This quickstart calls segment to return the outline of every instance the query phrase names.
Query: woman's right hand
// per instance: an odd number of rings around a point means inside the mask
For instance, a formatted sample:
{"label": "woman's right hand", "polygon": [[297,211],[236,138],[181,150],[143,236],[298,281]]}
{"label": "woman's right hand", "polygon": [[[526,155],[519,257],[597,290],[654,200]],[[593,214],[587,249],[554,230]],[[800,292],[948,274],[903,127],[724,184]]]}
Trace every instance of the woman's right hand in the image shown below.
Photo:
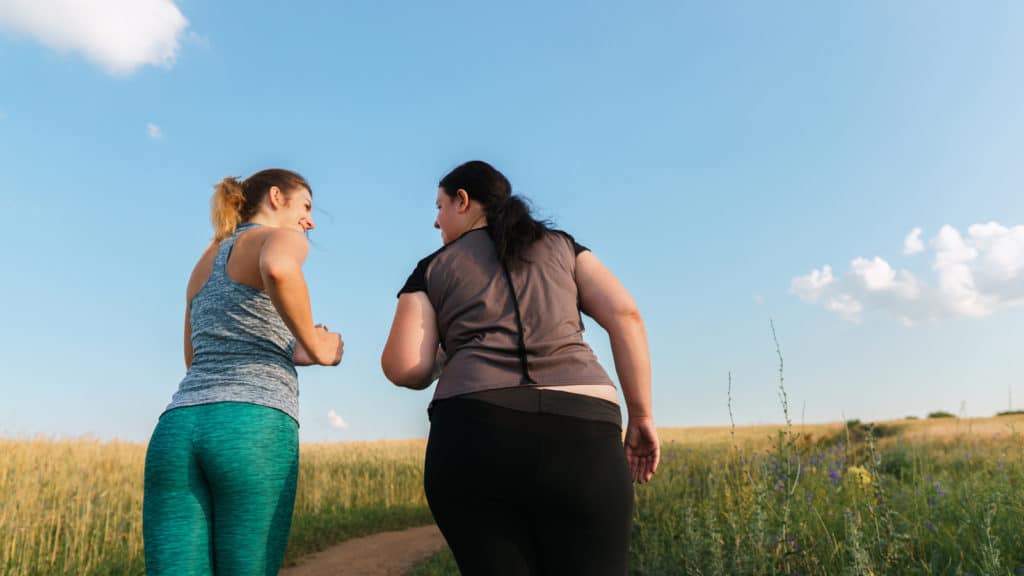
{"label": "woman's right hand", "polygon": [[340,333],[334,332],[330,332],[326,325],[319,324],[315,326],[318,348],[317,363],[326,366],[334,366],[340,364],[344,351],[344,343]]}

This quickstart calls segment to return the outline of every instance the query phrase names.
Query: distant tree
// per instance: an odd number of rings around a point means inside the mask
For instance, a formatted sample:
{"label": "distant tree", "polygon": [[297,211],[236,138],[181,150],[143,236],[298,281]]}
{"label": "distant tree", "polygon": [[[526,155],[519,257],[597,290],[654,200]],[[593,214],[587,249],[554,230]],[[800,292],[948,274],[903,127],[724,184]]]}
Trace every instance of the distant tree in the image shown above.
{"label": "distant tree", "polygon": [[954,418],[955,416],[954,414],[944,411],[936,411],[928,414],[926,418]]}

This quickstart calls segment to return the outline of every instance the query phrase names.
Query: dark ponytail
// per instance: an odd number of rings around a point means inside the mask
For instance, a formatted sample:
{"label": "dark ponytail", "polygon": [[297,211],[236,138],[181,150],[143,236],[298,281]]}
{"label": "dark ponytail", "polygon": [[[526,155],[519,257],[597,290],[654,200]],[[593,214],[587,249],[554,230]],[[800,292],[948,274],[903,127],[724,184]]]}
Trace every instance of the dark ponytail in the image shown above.
{"label": "dark ponytail", "polygon": [[511,193],[511,185],[503,174],[488,163],[481,161],[470,161],[459,166],[447,174],[438,184],[449,197],[455,197],[459,189],[465,190],[470,198],[480,203],[484,208],[488,223],[488,231],[494,243],[500,261],[506,265],[525,260],[522,256],[531,244],[542,237],[549,230],[548,223],[534,219],[528,202],[522,197]]}

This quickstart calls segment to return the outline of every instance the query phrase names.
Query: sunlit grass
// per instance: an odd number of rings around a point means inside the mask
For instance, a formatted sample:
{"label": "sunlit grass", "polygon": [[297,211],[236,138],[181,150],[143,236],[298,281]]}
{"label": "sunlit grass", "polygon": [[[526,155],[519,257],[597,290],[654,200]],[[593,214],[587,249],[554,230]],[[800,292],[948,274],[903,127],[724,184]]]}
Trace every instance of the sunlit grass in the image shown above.
{"label": "sunlit grass", "polygon": [[[0,439],[0,574],[15,576],[67,574],[142,574],[144,570],[142,527],[142,504],[145,450],[144,444],[99,441],[94,439],[55,440],[42,438],[29,440]],[[354,536],[431,522],[422,489],[422,460],[424,440],[415,441],[302,445],[299,480],[288,559]]]}
{"label": "sunlit grass", "polygon": [[[654,483],[638,487],[630,569],[635,574],[1005,574],[1024,573],[1024,443],[1024,415],[982,419],[901,420],[881,423],[874,429],[878,439],[866,435],[867,426],[837,424],[793,425],[789,436],[781,426],[661,428],[665,457]],[[68,574],[143,574],[141,519],[145,445],[84,439],[0,440],[0,573],[15,575]],[[290,559],[354,536],[431,522],[422,489],[423,440],[391,442],[302,445],[298,492],[288,553]],[[451,574],[455,564],[444,554],[420,568],[418,574]]]}
{"label": "sunlit grass", "polygon": [[[876,430],[889,430],[884,438],[865,437],[866,426],[821,425],[793,428],[792,440],[787,443],[783,426],[737,427],[735,447],[731,444],[731,427],[658,430],[665,442],[663,462],[653,482],[637,487],[630,567],[632,575],[736,575],[740,574],[861,575],[900,575],[1024,574],[1024,438],[1013,430],[1022,422],[998,418],[965,421],[897,421],[881,423]],[[457,575],[449,549],[418,565],[415,576]]]}

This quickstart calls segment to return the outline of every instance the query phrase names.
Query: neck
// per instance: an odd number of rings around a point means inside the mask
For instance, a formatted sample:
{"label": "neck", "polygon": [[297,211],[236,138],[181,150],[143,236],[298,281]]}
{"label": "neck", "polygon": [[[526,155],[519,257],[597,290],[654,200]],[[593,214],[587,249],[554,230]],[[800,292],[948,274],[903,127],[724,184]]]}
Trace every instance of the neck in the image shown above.
{"label": "neck", "polygon": [[258,224],[271,227],[278,226],[278,224],[264,213],[259,213],[253,217],[245,223],[249,223]]}
{"label": "neck", "polygon": [[482,214],[473,221],[467,229],[466,232],[486,227],[489,225],[486,216]]}

